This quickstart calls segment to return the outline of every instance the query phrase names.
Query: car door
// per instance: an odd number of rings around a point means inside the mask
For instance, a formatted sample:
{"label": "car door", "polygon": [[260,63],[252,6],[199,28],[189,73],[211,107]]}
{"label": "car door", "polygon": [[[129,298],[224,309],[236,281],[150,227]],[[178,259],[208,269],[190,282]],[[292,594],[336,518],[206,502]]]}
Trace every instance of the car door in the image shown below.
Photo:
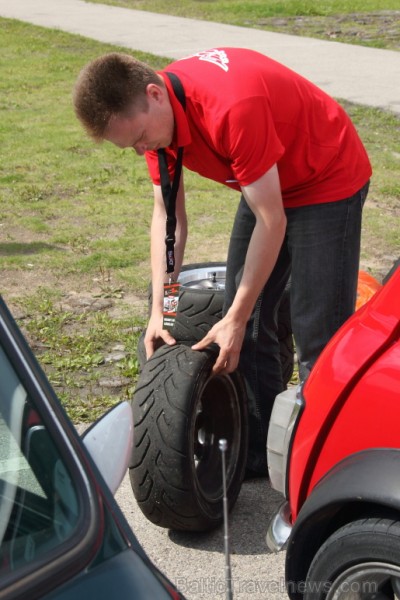
{"label": "car door", "polygon": [[0,599],[31,600],[45,597],[50,599],[73,598],[77,600],[94,597],[98,600],[126,598],[178,598],[182,597],[148,559],[125,520],[95,463],[90,457],[3,301],[0,296]]}

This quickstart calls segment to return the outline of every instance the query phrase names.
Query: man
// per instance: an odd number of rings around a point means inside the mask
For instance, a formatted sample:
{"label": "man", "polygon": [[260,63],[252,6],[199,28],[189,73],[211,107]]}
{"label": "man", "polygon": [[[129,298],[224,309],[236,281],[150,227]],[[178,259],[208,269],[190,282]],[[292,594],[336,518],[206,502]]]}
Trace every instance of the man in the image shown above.
{"label": "man", "polygon": [[[179,147],[183,149],[183,166],[241,192],[241,196],[228,251],[226,282],[226,304],[224,316],[193,349],[200,350],[214,342],[221,348],[213,371],[230,373],[239,366],[246,379],[250,403],[250,434],[248,467],[256,475],[266,475],[266,432],[274,398],[282,389],[276,319],[277,307],[290,274],[292,323],[302,381],[306,378],[321,351],[333,334],[354,310],[358,273],[362,207],[366,197],[371,170],[367,154],[348,116],[336,102],[310,82],[270,58],[249,50],[233,48],[217,48],[177,61],[158,73],[128,55],[110,54],[93,61],[81,72],[75,89],[74,102],[77,115],[94,140],[107,140],[123,148],[132,146],[139,155],[145,155],[154,187],[154,209],[151,230],[151,252],[153,304],[145,340],[147,355],[152,355],[157,339],[171,345],[176,342],[162,324],[163,288],[165,280],[165,211],[156,150],[165,148],[172,181]],[[181,177],[176,203],[176,278],[182,263],[187,233],[183,177]],[[168,73],[175,75],[183,87],[184,107],[178,99]]]}

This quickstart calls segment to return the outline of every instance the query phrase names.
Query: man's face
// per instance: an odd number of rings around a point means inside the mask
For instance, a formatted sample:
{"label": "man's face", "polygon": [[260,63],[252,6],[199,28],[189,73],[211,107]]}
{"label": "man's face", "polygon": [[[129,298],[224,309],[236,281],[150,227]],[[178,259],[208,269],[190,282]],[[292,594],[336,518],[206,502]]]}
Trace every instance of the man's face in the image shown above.
{"label": "man's face", "polygon": [[170,104],[167,91],[163,88],[154,84],[148,84],[146,94],[149,109],[145,110],[141,107],[134,108],[129,115],[119,115],[112,117],[105,133],[104,139],[113,143],[121,148],[127,148],[132,147],[138,155],[142,155],[149,150],[155,150],[169,146],[172,142],[174,131],[174,120],[172,108]]}

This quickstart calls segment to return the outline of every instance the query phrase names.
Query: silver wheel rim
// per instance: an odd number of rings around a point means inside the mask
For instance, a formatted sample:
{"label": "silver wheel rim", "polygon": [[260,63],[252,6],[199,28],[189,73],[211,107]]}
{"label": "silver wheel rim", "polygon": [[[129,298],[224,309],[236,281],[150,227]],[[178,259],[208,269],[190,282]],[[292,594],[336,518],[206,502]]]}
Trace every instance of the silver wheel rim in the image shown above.
{"label": "silver wheel rim", "polygon": [[[386,600],[392,597],[386,593],[388,585],[396,598],[400,598],[400,567],[384,563],[376,562],[370,562],[356,565],[346,570],[330,584],[321,581],[320,585],[331,586],[325,600]],[[314,582],[315,587],[320,582]]]}
{"label": "silver wheel rim", "polygon": [[224,290],[225,288],[226,269],[225,265],[211,265],[208,267],[202,267],[184,270],[182,270],[177,280],[186,288],[199,289],[205,289]]}

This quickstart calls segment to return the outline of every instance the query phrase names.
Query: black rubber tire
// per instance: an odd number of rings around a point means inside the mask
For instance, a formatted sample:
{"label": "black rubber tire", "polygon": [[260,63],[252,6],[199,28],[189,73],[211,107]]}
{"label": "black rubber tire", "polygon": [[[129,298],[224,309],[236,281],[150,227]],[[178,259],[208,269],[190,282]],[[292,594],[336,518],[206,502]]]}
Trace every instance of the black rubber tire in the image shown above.
{"label": "black rubber tire", "polygon": [[[181,268],[179,280],[181,284],[181,290],[179,298],[178,310],[175,323],[171,331],[172,336],[179,342],[193,343],[201,340],[204,336],[222,317],[226,269],[226,262],[210,262],[185,265]],[[283,380],[285,386],[290,382],[294,368],[294,348],[291,324],[290,309],[290,285],[288,285],[283,295],[279,309],[278,318],[278,337],[280,345],[280,352]],[[142,370],[146,358],[146,354],[143,347],[143,338],[139,340],[138,353],[139,366]],[[201,284],[196,288],[196,278],[200,273],[206,277],[201,276]],[[205,279],[210,281],[210,287],[201,287]],[[149,309],[151,309],[152,296],[150,285],[149,292]]]}
{"label": "black rubber tire", "polygon": [[[171,334],[177,341],[190,342],[200,341],[205,335],[222,317],[224,298],[226,263],[211,262],[207,263],[190,264],[182,266],[178,280],[181,284],[177,316]],[[209,287],[196,287],[196,277],[200,273],[206,276],[201,280],[210,279]],[[215,280],[221,279],[224,283],[220,285],[211,283],[215,273]],[[149,292],[149,308],[151,308],[151,286]]]}
{"label": "black rubber tire", "polygon": [[[382,518],[368,518],[349,523],[334,532],[321,547],[312,561],[307,577],[304,596],[304,600],[324,600],[332,597],[336,593],[341,600],[345,598],[376,599],[389,599],[394,597],[393,584],[399,587],[400,577],[400,521]],[[359,595],[354,595],[354,591],[358,591]]]}
{"label": "black rubber tire", "polygon": [[[180,274],[181,288],[179,296],[178,310],[174,325],[170,331],[175,340],[179,342],[187,342],[192,344],[201,340],[214,324],[218,322],[222,316],[224,297],[224,287],[197,288],[191,276],[192,271],[195,277],[201,271],[207,271],[210,277],[215,273],[221,272],[225,283],[226,262],[210,262],[185,265],[182,266]],[[141,371],[147,359],[144,344],[145,330],[138,340],[137,357]],[[148,298],[148,306],[150,315],[152,303],[152,287],[150,283]]]}
{"label": "black rubber tire", "polygon": [[212,349],[196,353],[182,343],[172,347],[164,346],[156,351],[145,365],[139,378],[132,402],[134,425],[134,442],[129,471],[132,488],[139,506],[146,517],[157,525],[177,530],[198,531],[208,530],[220,525],[223,519],[221,454],[218,444],[221,438],[227,439],[228,447],[226,452],[227,494],[229,510],[234,505],[240,490],[246,466],[248,426],[245,388],[238,372],[229,375],[210,377],[216,354]]}

